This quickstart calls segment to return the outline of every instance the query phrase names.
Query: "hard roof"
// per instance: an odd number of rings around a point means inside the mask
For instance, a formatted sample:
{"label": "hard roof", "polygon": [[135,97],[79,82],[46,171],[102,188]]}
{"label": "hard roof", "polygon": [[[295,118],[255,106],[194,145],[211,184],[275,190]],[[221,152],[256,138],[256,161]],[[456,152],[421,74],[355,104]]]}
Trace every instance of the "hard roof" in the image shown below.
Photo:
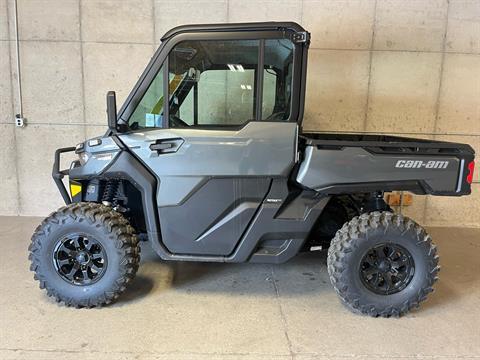
{"label": "hard roof", "polygon": [[171,37],[180,33],[191,32],[208,32],[231,31],[244,31],[246,30],[253,31],[276,30],[288,28],[298,32],[305,31],[303,27],[294,22],[250,22],[248,23],[230,23],[208,24],[203,24],[183,25],[173,28],[165,33],[161,39],[163,41]]}

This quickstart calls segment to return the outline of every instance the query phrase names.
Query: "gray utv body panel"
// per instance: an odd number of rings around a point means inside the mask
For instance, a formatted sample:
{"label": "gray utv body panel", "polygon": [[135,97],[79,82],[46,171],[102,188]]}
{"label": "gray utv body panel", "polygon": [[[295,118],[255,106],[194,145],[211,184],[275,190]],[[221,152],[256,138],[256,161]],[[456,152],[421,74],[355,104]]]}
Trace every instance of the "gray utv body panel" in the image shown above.
{"label": "gray utv body panel", "polygon": [[[296,180],[301,184],[316,191],[327,192],[331,189],[343,185],[351,185],[357,183],[384,183],[397,182],[404,183],[421,182],[424,186],[437,192],[456,192],[459,178],[461,160],[453,156],[442,156],[440,160],[438,156],[410,156],[389,154],[385,155],[372,153],[362,148],[354,147],[346,147],[338,150],[318,149],[314,146],[307,146],[305,150],[305,158],[300,167]],[[420,161],[420,168],[404,168],[396,167],[397,163],[403,164],[402,161]],[[427,164],[432,161],[445,161],[447,168],[426,168],[421,164]]]}
{"label": "gray utv body panel", "polygon": [[[85,184],[125,180],[140,192],[145,229],[153,248],[165,260],[178,260],[229,262],[285,262],[299,252],[332,195],[401,190],[409,190],[417,193],[459,196],[470,193],[470,186],[465,183],[466,164],[473,159],[473,150],[467,145],[387,137],[372,139],[347,135],[331,136],[301,133],[305,92],[307,55],[309,35],[298,23],[266,23],[181,26],[170,31],[162,38],[162,43],[118,113],[119,124],[125,124],[175,44],[186,39],[239,39],[247,31],[249,38],[288,38],[295,44],[290,121],[261,121],[260,100],[255,107],[255,119],[237,128],[206,129],[198,128],[169,128],[165,120],[162,128],[136,130],[123,133],[110,131],[101,139],[101,144],[92,147],[86,142],[83,149],[90,157],[82,167],[77,160],[69,170],[59,171],[60,152],[74,151],[70,148],[57,149],[53,175],[66,202],[71,201],[61,180],[64,175],[69,175],[71,181]],[[437,169],[397,167],[398,161],[413,160],[422,163],[432,161],[449,162],[445,168]],[[164,119],[169,119],[169,96],[164,98]],[[81,196],[73,201],[90,201]]]}
{"label": "gray utv body panel", "polygon": [[457,196],[469,194],[471,189],[465,182],[467,164],[473,161],[474,151],[469,145],[445,142],[388,136],[374,136],[342,135],[332,136],[324,134],[302,134],[303,142],[303,158],[296,176],[296,182],[302,186],[326,194],[332,194],[362,192],[407,190],[419,194],[424,194]]}
{"label": "gray utv body panel", "polygon": [[[144,163],[157,178],[156,200],[164,245],[173,253],[205,254],[226,256],[230,254],[268,192],[272,179],[279,178],[286,182],[294,163],[295,155],[296,123],[273,123],[252,121],[239,130],[160,129],[141,133],[135,133],[119,136],[125,145]],[[169,143],[175,144],[167,153],[151,150],[152,144]]]}

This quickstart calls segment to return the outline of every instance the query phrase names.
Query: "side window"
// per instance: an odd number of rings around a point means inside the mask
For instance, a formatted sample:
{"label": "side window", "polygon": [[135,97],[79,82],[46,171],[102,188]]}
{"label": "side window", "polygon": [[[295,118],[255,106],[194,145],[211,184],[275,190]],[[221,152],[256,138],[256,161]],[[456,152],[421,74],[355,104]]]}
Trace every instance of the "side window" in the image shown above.
{"label": "side window", "polygon": [[130,128],[134,130],[139,128],[158,127],[162,127],[163,109],[163,66],[162,66],[149,86],[143,97],[130,117],[128,123]]}
{"label": "side window", "polygon": [[273,39],[265,41],[263,81],[262,112],[262,120],[273,121],[287,121],[290,115],[292,86],[293,54],[294,48],[292,42],[286,39]]}
{"label": "side window", "polygon": [[180,78],[179,84],[170,84],[169,90],[170,94],[169,123],[170,127],[180,127],[202,125],[226,126],[231,125],[241,125],[255,118],[255,77],[258,66],[258,40],[208,40],[204,41],[187,41],[179,43],[172,51],[169,56],[169,78]]}
{"label": "side window", "polygon": [[[259,40],[203,40],[179,42],[170,53],[168,60],[168,80],[169,127],[209,126],[239,126],[251,120],[276,121],[288,121],[290,116],[291,104],[294,46],[289,39],[267,39],[261,43],[264,47],[263,68],[259,72]],[[132,130],[145,128],[164,127],[164,66],[162,66],[150,84],[128,121],[129,126]],[[263,77],[263,88],[261,104],[257,104],[257,80]],[[256,106],[261,107],[261,118],[256,118]]]}

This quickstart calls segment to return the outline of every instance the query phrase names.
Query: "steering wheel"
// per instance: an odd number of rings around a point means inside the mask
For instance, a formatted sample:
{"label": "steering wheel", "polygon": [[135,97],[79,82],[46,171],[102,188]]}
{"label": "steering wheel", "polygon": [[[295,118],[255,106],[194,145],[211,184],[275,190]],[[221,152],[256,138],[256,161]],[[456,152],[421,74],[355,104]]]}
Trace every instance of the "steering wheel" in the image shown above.
{"label": "steering wheel", "polygon": [[173,114],[169,116],[169,123],[170,127],[175,128],[189,127],[189,125],[183,121],[183,120]]}

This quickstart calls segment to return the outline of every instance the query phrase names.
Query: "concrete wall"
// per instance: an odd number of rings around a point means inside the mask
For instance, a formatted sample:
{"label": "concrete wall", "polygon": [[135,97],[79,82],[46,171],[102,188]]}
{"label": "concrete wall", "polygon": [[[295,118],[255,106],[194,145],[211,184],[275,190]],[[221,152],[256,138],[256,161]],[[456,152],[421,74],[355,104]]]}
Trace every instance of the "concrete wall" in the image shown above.
{"label": "concrete wall", "polygon": [[[16,64],[13,23],[13,0],[0,0],[0,182],[1,186],[0,215],[44,215],[60,205],[61,199],[50,177],[54,148],[68,146],[105,131],[104,95],[108,89],[116,90],[120,102],[124,99],[153,53],[162,34],[172,26],[187,23],[295,20],[312,32],[308,77],[305,128],[326,131],[361,131],[403,134],[471,143],[480,153],[480,0],[267,0],[263,1],[241,0],[158,1],[150,0],[18,0],[19,25],[24,114],[30,125],[22,129],[13,127],[13,115],[18,111]],[[422,223],[429,225],[463,225],[480,226],[480,186],[477,182],[472,196],[461,198],[415,197],[413,206],[403,209]]]}

